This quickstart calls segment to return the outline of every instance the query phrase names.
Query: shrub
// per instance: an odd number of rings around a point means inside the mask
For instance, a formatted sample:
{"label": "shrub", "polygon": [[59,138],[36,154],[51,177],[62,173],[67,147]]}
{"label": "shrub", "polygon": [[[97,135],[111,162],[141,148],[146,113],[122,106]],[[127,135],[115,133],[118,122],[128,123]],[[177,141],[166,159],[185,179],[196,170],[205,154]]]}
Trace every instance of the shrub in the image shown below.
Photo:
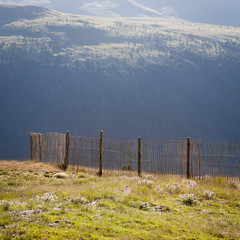
{"label": "shrub", "polygon": [[176,184],[171,185],[169,184],[166,185],[167,189],[170,193],[178,193],[182,190],[181,189],[180,185],[176,183]]}
{"label": "shrub", "polygon": [[228,183],[228,185],[232,188],[239,188],[240,186],[240,184],[238,182],[229,180]]}
{"label": "shrub", "polygon": [[141,210],[148,211],[163,212],[169,212],[170,210],[170,208],[165,206],[157,205],[152,204],[147,202],[142,202],[140,205],[139,209]]}
{"label": "shrub", "polygon": [[196,204],[196,198],[195,194],[182,194],[184,195],[180,195],[181,200],[183,204],[190,206],[194,204],[195,202]]}
{"label": "shrub", "polygon": [[208,190],[207,190],[205,191],[204,191],[203,195],[205,199],[209,200],[214,198],[215,194],[215,193]]}
{"label": "shrub", "polygon": [[122,169],[124,171],[134,171],[136,170],[131,167],[131,166],[127,165],[129,166],[123,166]]}
{"label": "shrub", "polygon": [[4,201],[0,201],[0,206],[1,206],[3,211],[9,211],[10,209],[10,204],[8,202]]}
{"label": "shrub", "polygon": [[58,200],[57,196],[52,194],[53,193],[44,193],[42,197],[36,196],[36,198],[39,202],[43,201],[41,202],[54,202]]}
{"label": "shrub", "polygon": [[78,176],[78,178],[85,178],[86,176],[82,173],[81,172]]}

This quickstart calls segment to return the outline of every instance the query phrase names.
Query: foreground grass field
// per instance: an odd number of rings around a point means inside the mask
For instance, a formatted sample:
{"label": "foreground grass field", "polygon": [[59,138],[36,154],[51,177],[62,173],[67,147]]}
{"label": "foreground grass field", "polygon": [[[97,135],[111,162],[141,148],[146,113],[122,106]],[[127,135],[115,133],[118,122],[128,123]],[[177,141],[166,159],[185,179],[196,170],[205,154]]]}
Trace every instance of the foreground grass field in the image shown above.
{"label": "foreground grass field", "polygon": [[174,176],[168,177],[143,174],[142,178],[138,178],[136,173],[126,173],[126,176],[117,176],[110,173],[101,178],[89,170],[83,168],[78,174],[71,172],[67,172],[68,176],[58,174],[61,170],[53,166],[40,163],[26,162],[0,161],[0,239],[222,239],[240,239],[240,185],[236,182],[227,182],[219,178],[213,179],[207,178],[199,180],[188,180]]}

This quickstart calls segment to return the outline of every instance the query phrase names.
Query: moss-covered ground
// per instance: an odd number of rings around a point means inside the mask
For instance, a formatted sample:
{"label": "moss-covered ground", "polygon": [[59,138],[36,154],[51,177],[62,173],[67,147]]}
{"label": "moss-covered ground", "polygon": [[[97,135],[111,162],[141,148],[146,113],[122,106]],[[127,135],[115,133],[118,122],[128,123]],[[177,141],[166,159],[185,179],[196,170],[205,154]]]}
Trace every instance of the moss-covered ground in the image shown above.
{"label": "moss-covered ground", "polygon": [[240,239],[240,186],[238,182],[226,181],[221,178],[186,179],[178,176],[166,176],[143,174],[140,179],[135,172],[122,172],[121,176],[111,172],[99,178],[94,172],[87,169],[80,169],[79,173],[68,171],[66,176],[57,175],[61,170],[53,166],[40,163],[8,161],[0,161],[0,239],[222,239]]}

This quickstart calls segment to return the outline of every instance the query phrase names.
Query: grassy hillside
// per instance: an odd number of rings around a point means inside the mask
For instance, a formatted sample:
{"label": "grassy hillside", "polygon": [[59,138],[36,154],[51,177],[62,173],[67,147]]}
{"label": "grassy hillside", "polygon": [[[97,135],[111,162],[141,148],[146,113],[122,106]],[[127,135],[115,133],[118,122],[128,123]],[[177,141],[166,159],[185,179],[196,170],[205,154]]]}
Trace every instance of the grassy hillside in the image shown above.
{"label": "grassy hillside", "polygon": [[44,8],[25,5],[0,4],[0,53],[4,60],[4,55],[7,51],[17,55],[21,53],[31,58],[37,57],[41,61],[45,61],[45,58],[51,56],[53,60],[60,58],[66,58],[71,62],[67,63],[73,65],[75,61],[83,62],[88,59],[106,69],[106,61],[109,65],[112,60],[119,61],[123,64],[137,65],[143,67],[142,63],[148,64],[167,65],[176,64],[181,60],[187,64],[197,64],[190,59],[186,52],[208,59],[212,59],[230,57],[235,61],[239,58],[239,52],[235,50],[239,48],[240,38],[240,28],[205,24],[199,24],[177,19],[164,17],[152,18],[109,18],[79,15],[65,14]]}
{"label": "grassy hillside", "polygon": [[138,178],[135,173],[126,173],[126,176],[118,176],[114,172],[110,172],[101,178],[97,177],[93,170],[81,169],[79,173],[67,172],[67,177],[60,175],[60,170],[52,166],[40,163],[26,162],[1,161],[0,168],[0,239],[221,239],[240,239],[240,233],[240,187],[238,182],[225,182],[220,178],[213,179],[189,180],[183,179],[177,176],[167,177],[156,175],[148,175],[144,174],[142,178]]}

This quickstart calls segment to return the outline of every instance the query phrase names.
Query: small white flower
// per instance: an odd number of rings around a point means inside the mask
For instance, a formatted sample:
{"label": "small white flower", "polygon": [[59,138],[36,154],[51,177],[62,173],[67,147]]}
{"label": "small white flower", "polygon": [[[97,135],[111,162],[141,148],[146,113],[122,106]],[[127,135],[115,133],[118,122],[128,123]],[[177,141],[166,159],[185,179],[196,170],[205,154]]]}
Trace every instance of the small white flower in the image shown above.
{"label": "small white flower", "polygon": [[131,192],[131,190],[128,185],[126,185],[123,191],[124,196],[125,195],[129,195]]}
{"label": "small white flower", "polygon": [[153,175],[146,175],[143,177],[148,178],[154,179],[156,177]]}
{"label": "small white flower", "polygon": [[42,197],[36,196],[35,199],[36,197],[37,201],[48,202],[54,202],[58,200],[56,199],[58,199],[56,195],[54,195],[51,193],[44,193]]}
{"label": "small white flower", "polygon": [[138,184],[143,185],[150,187],[153,185],[153,181],[144,179],[139,181],[138,180]]}
{"label": "small white flower", "polygon": [[182,180],[183,183],[187,184],[187,187],[191,189],[192,189],[198,184],[194,181],[190,180]]}

